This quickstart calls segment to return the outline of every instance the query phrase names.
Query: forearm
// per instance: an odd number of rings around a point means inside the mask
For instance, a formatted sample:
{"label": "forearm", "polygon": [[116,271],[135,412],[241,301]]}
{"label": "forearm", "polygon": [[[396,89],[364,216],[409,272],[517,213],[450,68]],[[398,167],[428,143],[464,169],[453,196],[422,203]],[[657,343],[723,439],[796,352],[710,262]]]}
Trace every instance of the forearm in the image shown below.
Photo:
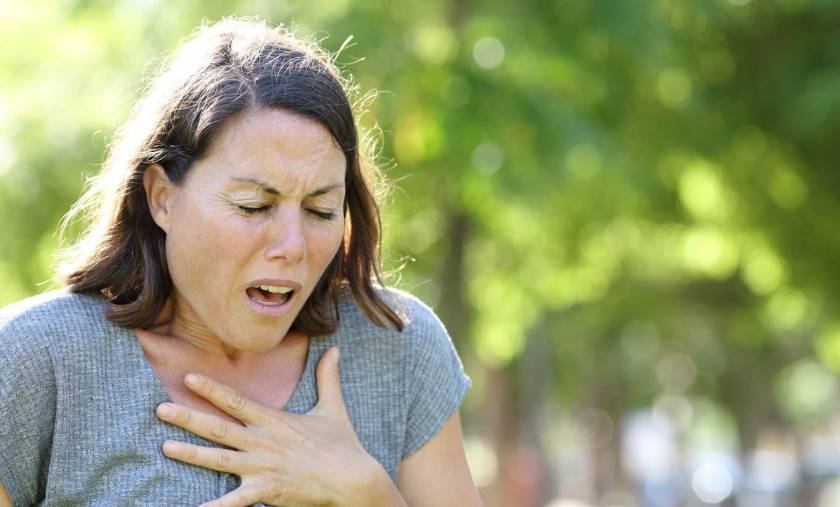
{"label": "forearm", "polygon": [[9,494],[3,485],[4,484],[0,484],[0,507],[13,507],[13,503],[11,498]]}
{"label": "forearm", "polygon": [[359,504],[371,507],[408,507],[408,505],[386,471],[379,465],[371,481],[365,501]]}

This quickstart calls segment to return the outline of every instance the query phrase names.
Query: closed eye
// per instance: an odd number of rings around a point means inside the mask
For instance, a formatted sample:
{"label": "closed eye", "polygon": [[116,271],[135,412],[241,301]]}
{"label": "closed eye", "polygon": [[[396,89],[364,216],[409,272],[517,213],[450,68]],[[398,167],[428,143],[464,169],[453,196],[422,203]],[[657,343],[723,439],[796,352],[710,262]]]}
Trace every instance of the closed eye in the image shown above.
{"label": "closed eye", "polygon": [[334,221],[338,215],[336,213],[317,210],[315,209],[307,209],[307,211],[316,217],[322,220],[329,221]]}
{"label": "closed eye", "polygon": [[239,205],[238,208],[242,211],[247,214],[255,214],[267,211],[271,206],[267,205],[256,207],[251,207]]}

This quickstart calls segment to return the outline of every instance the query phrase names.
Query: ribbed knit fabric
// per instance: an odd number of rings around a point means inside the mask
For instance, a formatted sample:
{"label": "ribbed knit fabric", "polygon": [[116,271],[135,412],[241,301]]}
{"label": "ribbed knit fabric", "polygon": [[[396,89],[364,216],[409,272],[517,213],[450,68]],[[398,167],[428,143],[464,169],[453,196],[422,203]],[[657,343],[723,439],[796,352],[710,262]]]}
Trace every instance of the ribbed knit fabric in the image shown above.
{"label": "ribbed knit fabric", "polygon": [[[162,455],[161,445],[168,438],[216,448],[220,446],[158,419],[153,411],[169,397],[132,331],[112,324],[103,317],[105,302],[101,297],[56,291],[31,298],[0,310],[0,480],[17,506],[136,505],[193,506],[222,496],[239,485],[239,477],[179,462]],[[341,348],[340,369],[343,396],[358,437],[369,454],[380,462],[396,484],[399,462],[426,443],[459,406],[471,383],[441,322],[425,304],[404,292],[389,290],[410,321],[402,333],[374,326],[346,293],[341,298],[339,328],[331,335],[311,339],[305,370],[284,410],[304,415],[318,403],[314,369],[323,353],[335,344]]]}

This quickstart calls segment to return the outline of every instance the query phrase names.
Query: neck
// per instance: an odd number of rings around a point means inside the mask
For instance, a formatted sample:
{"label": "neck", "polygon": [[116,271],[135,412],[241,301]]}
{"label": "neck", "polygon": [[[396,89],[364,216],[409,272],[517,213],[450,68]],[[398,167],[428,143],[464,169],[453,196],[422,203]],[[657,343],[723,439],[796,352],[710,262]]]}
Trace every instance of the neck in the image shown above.
{"label": "neck", "polygon": [[233,347],[220,339],[199,319],[187,304],[179,304],[175,298],[170,296],[150,331],[180,340],[192,347],[199,354],[206,357],[210,360],[217,361],[232,367],[240,366],[254,357],[255,353],[241,350]]}

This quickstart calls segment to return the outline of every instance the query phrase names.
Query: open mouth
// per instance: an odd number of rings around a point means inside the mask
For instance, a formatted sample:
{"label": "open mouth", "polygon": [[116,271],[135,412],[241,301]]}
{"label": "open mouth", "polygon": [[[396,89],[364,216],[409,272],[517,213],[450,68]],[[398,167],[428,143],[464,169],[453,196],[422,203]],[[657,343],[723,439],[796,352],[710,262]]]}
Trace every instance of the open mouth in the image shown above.
{"label": "open mouth", "polygon": [[258,286],[250,287],[246,289],[246,293],[251,300],[263,305],[270,306],[282,306],[292,299],[295,293],[294,289],[288,287],[268,285],[260,285]]}

